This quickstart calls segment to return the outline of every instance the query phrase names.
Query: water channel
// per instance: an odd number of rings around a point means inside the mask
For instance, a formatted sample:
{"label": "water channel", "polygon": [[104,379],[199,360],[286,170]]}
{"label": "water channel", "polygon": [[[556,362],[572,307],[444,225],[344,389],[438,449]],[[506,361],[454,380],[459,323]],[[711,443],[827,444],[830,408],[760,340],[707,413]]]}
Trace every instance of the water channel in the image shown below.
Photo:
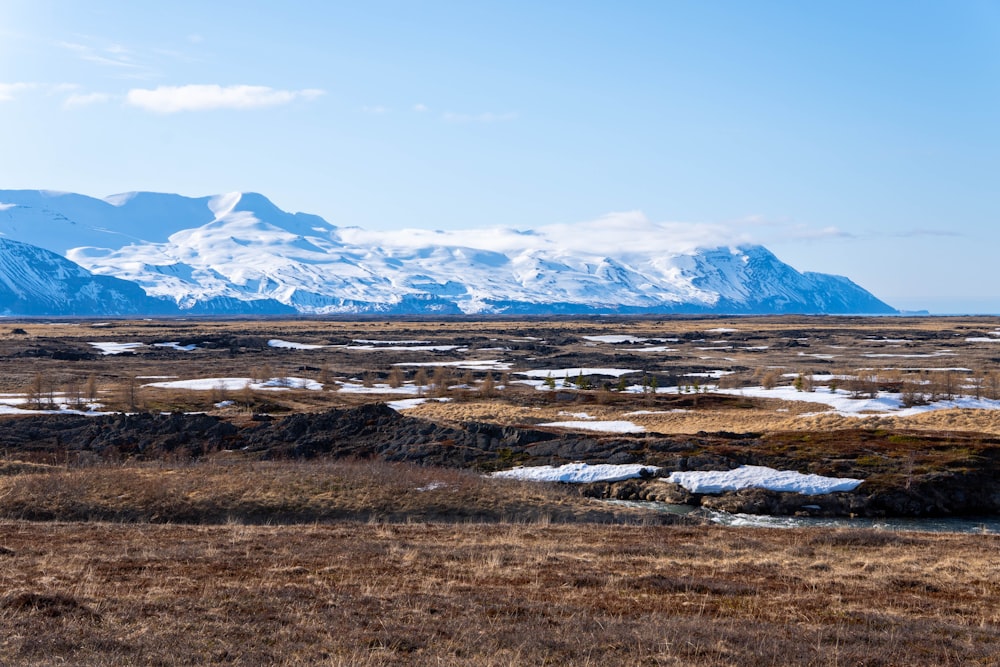
{"label": "water channel", "polygon": [[867,518],[783,516],[735,514],[705,509],[688,505],[677,505],[659,502],[609,500],[610,503],[659,511],[674,514],[702,517],[720,525],[780,528],[867,528],[894,531],[909,531],[1000,534],[1000,516],[979,517],[911,518]]}

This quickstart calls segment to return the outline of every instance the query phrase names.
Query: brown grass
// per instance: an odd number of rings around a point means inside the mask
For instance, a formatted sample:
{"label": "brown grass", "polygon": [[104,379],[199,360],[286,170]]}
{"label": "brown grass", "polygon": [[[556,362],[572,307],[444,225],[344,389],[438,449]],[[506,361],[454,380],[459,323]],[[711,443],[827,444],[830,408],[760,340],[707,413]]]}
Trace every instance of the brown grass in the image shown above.
{"label": "brown grass", "polygon": [[863,531],[822,532],[748,529],[522,524],[348,524],[293,526],[181,526],[0,522],[0,663],[24,665],[78,664],[99,665],[401,665],[992,665],[1000,654],[1000,537],[901,535]]}
{"label": "brown grass", "polygon": [[342,521],[521,521],[642,523],[667,521],[670,517],[653,512],[610,506],[579,495],[569,487],[487,478],[468,471],[379,462],[346,461],[328,462],[216,462],[187,465],[105,466],[63,469],[36,465],[49,473],[0,476],[0,517],[30,520],[211,523],[300,523]]}

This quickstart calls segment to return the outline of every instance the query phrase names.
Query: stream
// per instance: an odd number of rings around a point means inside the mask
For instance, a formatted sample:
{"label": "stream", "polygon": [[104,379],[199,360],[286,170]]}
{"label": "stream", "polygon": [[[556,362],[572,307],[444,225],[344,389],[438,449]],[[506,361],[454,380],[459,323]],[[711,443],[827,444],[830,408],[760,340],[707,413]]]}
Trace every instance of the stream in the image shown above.
{"label": "stream", "polygon": [[907,531],[1000,534],[1000,516],[980,517],[910,518],[880,518],[812,517],[733,514],[691,506],[648,501],[606,500],[613,504],[654,510],[673,514],[703,517],[719,525],[736,526],[782,528],[870,528],[894,531]]}

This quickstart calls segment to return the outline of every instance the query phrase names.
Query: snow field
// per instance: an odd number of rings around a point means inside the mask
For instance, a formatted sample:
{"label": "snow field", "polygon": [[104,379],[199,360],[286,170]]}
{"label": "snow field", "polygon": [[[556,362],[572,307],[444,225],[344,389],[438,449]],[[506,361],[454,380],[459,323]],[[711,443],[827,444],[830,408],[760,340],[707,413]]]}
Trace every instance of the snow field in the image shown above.
{"label": "snow field", "polygon": [[643,473],[654,474],[660,470],[656,467],[634,464],[600,464],[570,463],[558,467],[548,466],[517,467],[509,470],[492,473],[491,477],[529,481],[546,482],[580,483],[607,482],[618,481],[640,477]]}
{"label": "snow field", "polygon": [[725,471],[691,471],[671,473],[667,481],[681,486],[693,493],[706,494],[713,494],[750,488],[760,488],[780,492],[799,493],[805,495],[815,495],[854,491],[864,480],[845,478],[834,478],[811,474],[804,474],[794,471],[780,471],[768,467],[747,465],[733,470]]}

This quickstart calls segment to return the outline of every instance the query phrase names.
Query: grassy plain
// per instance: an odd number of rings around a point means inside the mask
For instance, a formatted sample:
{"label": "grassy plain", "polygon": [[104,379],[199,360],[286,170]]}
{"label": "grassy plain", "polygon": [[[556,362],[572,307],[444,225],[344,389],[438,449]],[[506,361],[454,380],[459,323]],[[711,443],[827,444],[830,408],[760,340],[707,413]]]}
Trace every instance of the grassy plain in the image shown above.
{"label": "grassy plain", "polygon": [[1,523],[0,663],[23,665],[205,665],[940,665],[995,665],[1000,651],[1000,537],[839,531],[744,529],[713,527],[524,524],[360,523],[206,526],[8,521]]}
{"label": "grassy plain", "polygon": [[[467,471],[359,461],[251,462],[224,451],[204,461],[70,467],[26,461],[5,450],[0,469],[0,665],[148,665],[197,664],[268,665],[1000,665],[1000,536],[940,535],[861,530],[774,530],[662,524],[662,515],[599,504],[563,488],[486,479]],[[309,412],[401,397],[346,389],[387,383],[397,367],[411,383],[425,364],[449,364],[451,382],[479,387],[488,374],[508,387],[487,398],[474,391],[447,388],[448,403],[425,403],[407,414],[442,422],[480,421],[530,427],[582,411],[597,419],[627,419],[659,433],[762,432],[766,446],[833,448],[848,429],[976,442],[1000,434],[999,410],[944,410],[906,417],[877,414],[844,417],[816,404],[705,394],[714,371],[738,388],[770,380],[787,385],[798,374],[848,376],[874,371],[883,389],[898,389],[905,380],[986,395],[1000,355],[1000,320],[993,318],[703,318],[644,320],[590,318],[574,320],[390,320],[10,322],[0,334],[0,393],[47,400],[81,391],[92,377],[97,400],[107,409],[200,410],[245,423],[256,413]],[[624,394],[615,391],[543,392],[514,382],[521,370],[576,368],[622,368],[690,388],[685,395]],[[144,386],[167,375],[179,379],[288,376],[323,381],[323,391],[192,391]],[[143,343],[133,354],[100,356],[91,342]],[[423,341],[453,350],[406,350],[370,341]],[[287,350],[267,344],[276,339],[325,347]],[[587,337],[616,335],[656,340],[610,343]],[[154,346],[164,341],[198,345],[189,352]],[[460,367],[493,360],[491,370]]]}

